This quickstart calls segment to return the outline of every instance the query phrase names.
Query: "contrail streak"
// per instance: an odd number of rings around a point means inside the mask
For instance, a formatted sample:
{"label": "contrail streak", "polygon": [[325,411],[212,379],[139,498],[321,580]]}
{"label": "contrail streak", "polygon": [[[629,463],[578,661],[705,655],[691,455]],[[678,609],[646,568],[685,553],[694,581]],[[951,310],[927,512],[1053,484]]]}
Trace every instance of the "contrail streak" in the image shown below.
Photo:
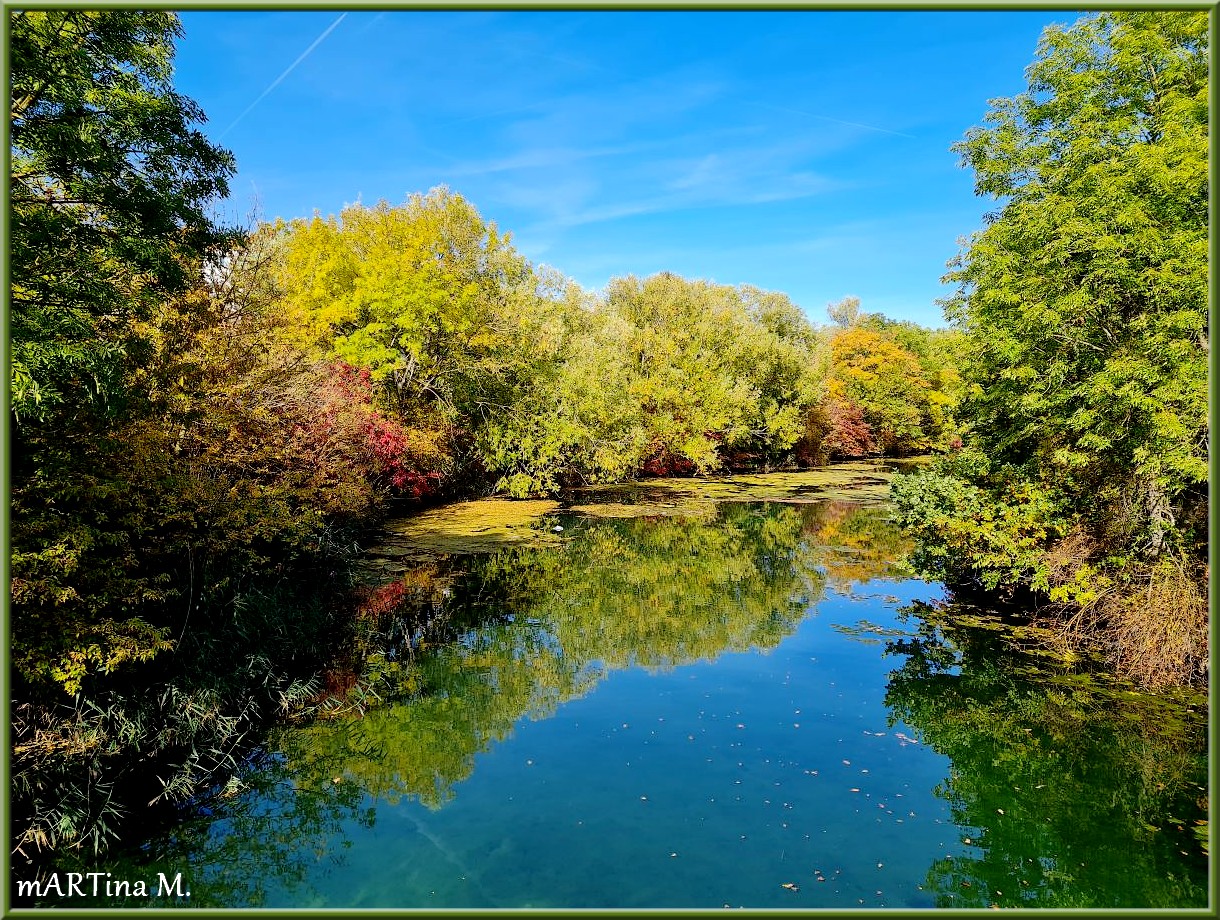
{"label": "contrail streak", "polygon": [[299,57],[276,78],[216,139],[221,139],[238,124],[241,120],[269,94],[305,59],[312,53],[341,22],[348,14],[344,12],[332,23],[325,30]]}

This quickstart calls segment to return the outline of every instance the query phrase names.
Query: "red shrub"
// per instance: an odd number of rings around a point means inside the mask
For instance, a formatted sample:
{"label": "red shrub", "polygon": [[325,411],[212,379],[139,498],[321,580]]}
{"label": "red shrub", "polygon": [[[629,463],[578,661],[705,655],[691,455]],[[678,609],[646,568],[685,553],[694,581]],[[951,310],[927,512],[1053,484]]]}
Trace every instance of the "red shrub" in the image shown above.
{"label": "red shrub", "polygon": [[403,601],[406,596],[408,587],[404,581],[400,580],[374,588],[366,588],[361,591],[357,609],[357,615],[363,618],[375,619],[396,609]]}
{"label": "red shrub", "polygon": [[830,428],[824,439],[823,446],[828,456],[855,457],[863,456],[877,449],[873,437],[871,429],[864,417],[863,411],[859,405],[849,400],[832,399],[827,401],[825,409]]}
{"label": "red shrub", "polygon": [[645,461],[640,468],[640,472],[646,475],[663,477],[668,476],[682,476],[691,475],[695,470],[695,464],[686,458],[672,453],[666,448],[662,447],[657,450],[652,457]]}

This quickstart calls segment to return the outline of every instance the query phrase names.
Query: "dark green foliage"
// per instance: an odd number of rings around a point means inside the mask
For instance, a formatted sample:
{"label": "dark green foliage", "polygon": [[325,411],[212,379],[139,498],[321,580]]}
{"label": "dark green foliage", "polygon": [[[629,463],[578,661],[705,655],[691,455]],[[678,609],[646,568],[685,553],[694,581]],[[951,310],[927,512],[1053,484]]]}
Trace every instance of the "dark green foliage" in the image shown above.
{"label": "dark green foliage", "polygon": [[333,599],[322,590],[276,586],[237,597],[227,607],[203,607],[181,625],[172,653],[158,656],[152,663],[106,675],[85,677],[78,694],[51,700],[19,681],[14,713],[14,745],[11,804],[16,847],[31,858],[44,850],[79,847],[89,851],[103,850],[131,824],[146,832],[154,823],[172,818],[177,807],[200,796],[215,782],[236,770],[270,718],[307,708],[322,687],[313,675],[325,665],[338,638]]}
{"label": "dark green foliage", "polygon": [[11,206],[9,227],[11,260],[12,412],[19,418],[72,418],[80,410],[119,409],[127,397],[124,370],[146,356],[147,343],[134,323],[148,318],[166,295],[190,283],[182,257],[210,251],[226,238],[205,216],[208,205],[225,194],[233,166],[231,154],[210,144],[193,125],[204,118],[196,104],[175,92],[170,82],[173,45],[181,29],[173,13],[71,10],[11,12]]}
{"label": "dark green foliage", "polygon": [[1028,586],[1044,591],[1051,589],[1047,550],[1065,535],[1066,506],[1061,496],[1031,488],[1017,470],[990,462],[984,455],[968,449],[940,461],[931,468],[895,478],[891,493],[898,510],[896,520],[919,538],[913,560],[919,570],[942,581],[979,584],[990,590]]}
{"label": "dark green foliage", "polygon": [[[906,611],[916,631],[886,649],[902,663],[890,676],[886,697],[894,721],[913,726],[922,742],[952,760],[953,770],[936,793],[947,802],[969,848],[965,854],[934,861],[924,884],[939,908],[1036,907],[1183,907],[1205,901],[1199,880],[1206,877],[1205,859],[1190,830],[1206,817],[1205,717],[1181,701],[1139,693],[1081,663],[1067,664],[1049,655],[1044,636],[1014,628],[959,599],[934,607],[919,603]],[[1193,870],[1183,872],[1183,855]]]}
{"label": "dark green foliage", "polygon": [[27,11],[12,14],[11,192],[12,356],[11,704],[13,715],[13,844],[31,856],[43,848],[104,847],[125,821],[146,822],[148,804],[186,800],[236,763],[251,729],[311,691],[310,677],[323,663],[334,608],[325,604],[327,585],[298,595],[286,591],[303,560],[350,546],[352,519],[370,505],[359,426],[326,390],[327,374],[268,351],[260,284],[225,284],[245,249],[206,217],[211,200],[225,192],[233,161],[193,127],[203,114],[169,83],[177,19],[168,13]]}

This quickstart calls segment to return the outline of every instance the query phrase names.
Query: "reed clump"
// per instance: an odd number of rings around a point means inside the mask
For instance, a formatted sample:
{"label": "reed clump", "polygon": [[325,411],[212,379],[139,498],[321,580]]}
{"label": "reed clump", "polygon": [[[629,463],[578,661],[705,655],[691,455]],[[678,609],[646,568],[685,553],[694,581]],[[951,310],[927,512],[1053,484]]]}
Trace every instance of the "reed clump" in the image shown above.
{"label": "reed clump", "polygon": [[1209,618],[1206,588],[1208,576],[1207,564],[1193,564],[1183,557],[1166,556],[1142,567],[1118,585],[1110,586],[1067,618],[1060,627],[1064,638],[1072,645],[1093,648],[1118,673],[1147,688],[1160,689],[1176,686],[1205,686],[1208,678],[1209,642]]}

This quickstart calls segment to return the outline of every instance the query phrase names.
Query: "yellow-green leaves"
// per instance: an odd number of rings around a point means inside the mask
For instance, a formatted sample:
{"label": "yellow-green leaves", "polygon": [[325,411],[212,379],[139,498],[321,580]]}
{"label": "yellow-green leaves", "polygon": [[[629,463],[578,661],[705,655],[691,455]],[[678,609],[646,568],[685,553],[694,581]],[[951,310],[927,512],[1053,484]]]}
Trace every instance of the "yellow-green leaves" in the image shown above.
{"label": "yellow-green leaves", "polygon": [[733,288],[664,273],[644,279],[628,276],[611,280],[603,301],[575,301],[555,307],[556,325],[566,330],[558,347],[560,361],[538,376],[514,410],[490,424],[485,443],[490,464],[504,473],[500,486],[521,495],[569,484],[617,480],[643,469],[655,473],[715,470],[733,455],[765,463],[784,457],[804,431],[804,415],[821,393],[816,369],[817,337],[802,313],[785,296],[745,286]]}
{"label": "yellow-green leaves", "polygon": [[542,324],[536,280],[527,262],[465,199],[442,188],[409,198],[403,205],[348,206],[339,216],[292,222],[283,229],[277,275],[297,343],[323,356],[336,357],[369,371],[400,411],[431,410],[452,418],[479,412],[496,403],[517,384],[517,377],[535,358],[536,328]]}
{"label": "yellow-green leaves", "polygon": [[1206,13],[1161,11],[1149,13],[1108,13],[1085,18],[1069,29],[1049,29],[1031,70],[1029,92],[994,104],[987,128],[974,128],[956,148],[975,173],[979,191],[1003,199],[1002,211],[973,239],[950,276],[961,288],[947,309],[969,335],[967,378],[981,385],[968,404],[978,446],[1054,480],[1070,472],[1081,510],[1104,519],[1117,506],[1130,504],[1132,477],[1189,505],[1198,503],[1206,465],[1207,122],[1202,102],[1207,88]]}

